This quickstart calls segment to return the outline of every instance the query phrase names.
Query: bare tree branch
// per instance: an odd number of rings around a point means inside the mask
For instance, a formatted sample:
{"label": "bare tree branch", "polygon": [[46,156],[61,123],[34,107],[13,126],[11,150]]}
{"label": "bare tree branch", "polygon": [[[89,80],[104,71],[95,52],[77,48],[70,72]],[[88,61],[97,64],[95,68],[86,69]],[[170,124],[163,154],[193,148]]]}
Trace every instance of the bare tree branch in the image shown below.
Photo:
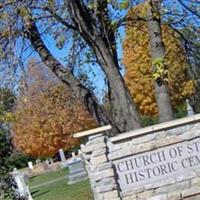
{"label": "bare tree branch", "polygon": [[200,18],[200,15],[196,12],[193,10],[188,6],[181,0],[178,0],[178,1],[185,9],[189,11],[193,14]]}

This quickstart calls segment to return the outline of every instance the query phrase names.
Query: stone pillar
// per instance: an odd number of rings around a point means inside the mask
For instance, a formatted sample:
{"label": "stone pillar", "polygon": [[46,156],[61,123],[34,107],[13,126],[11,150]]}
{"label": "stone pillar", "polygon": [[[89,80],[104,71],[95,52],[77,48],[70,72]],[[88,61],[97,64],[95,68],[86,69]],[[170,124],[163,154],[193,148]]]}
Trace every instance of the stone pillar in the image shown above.
{"label": "stone pillar", "polygon": [[89,136],[89,139],[86,145],[81,145],[81,149],[86,163],[86,167],[90,181],[95,200],[120,200],[119,194],[118,191],[118,187],[115,178],[114,169],[112,168],[112,164],[109,160],[108,162],[107,153],[107,146],[106,141],[107,141],[106,137],[102,134],[98,134],[98,135]]}
{"label": "stone pillar", "polygon": [[66,160],[65,155],[63,149],[59,149],[59,153],[61,161],[61,162],[65,162]]}

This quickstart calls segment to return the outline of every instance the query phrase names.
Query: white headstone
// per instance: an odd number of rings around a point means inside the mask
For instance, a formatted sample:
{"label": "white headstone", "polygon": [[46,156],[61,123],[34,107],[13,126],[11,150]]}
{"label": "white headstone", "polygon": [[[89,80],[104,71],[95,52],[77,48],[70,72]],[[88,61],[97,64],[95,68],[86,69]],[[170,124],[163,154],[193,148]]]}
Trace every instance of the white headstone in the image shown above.
{"label": "white headstone", "polygon": [[59,149],[59,153],[61,161],[64,162],[66,161],[65,155],[63,149]]}
{"label": "white headstone", "polygon": [[45,162],[48,166],[49,164],[49,160],[47,160],[49,159],[45,160]]}
{"label": "white headstone", "polygon": [[36,162],[36,164],[41,164],[41,160],[39,159],[37,159]]}
{"label": "white headstone", "polygon": [[32,200],[32,199],[29,189],[26,185],[24,175],[24,173],[18,172],[16,168],[15,168],[12,175],[13,175],[13,177],[17,185],[17,192],[19,193],[20,197],[24,197],[29,199],[27,200]]}
{"label": "white headstone", "polygon": [[54,164],[53,163],[53,159],[51,157],[49,160],[50,165]]}
{"label": "white headstone", "polygon": [[29,169],[33,170],[34,166],[33,168],[33,164],[32,161],[29,161],[28,164]]}
{"label": "white headstone", "polygon": [[26,186],[28,195],[28,200],[33,200],[33,199],[30,192],[29,187],[30,186]]}
{"label": "white headstone", "polygon": [[190,104],[188,99],[186,99],[187,112],[187,116],[190,116],[195,114],[193,109],[191,105]]}
{"label": "white headstone", "polygon": [[78,155],[81,155],[82,153],[83,152],[79,149],[78,151]]}
{"label": "white headstone", "polygon": [[75,158],[76,157],[75,152],[72,152],[72,158]]}

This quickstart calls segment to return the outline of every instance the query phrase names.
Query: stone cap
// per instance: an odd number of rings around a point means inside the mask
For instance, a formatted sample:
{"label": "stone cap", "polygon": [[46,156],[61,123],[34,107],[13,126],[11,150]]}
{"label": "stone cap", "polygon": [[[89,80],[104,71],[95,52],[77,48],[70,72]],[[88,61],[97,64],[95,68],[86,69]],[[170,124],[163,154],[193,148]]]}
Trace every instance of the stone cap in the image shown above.
{"label": "stone cap", "polygon": [[88,136],[93,135],[97,133],[99,133],[112,129],[111,125],[107,125],[105,126],[100,127],[93,129],[92,129],[85,131],[79,132],[75,134],[73,134],[74,139],[75,138],[79,138]]}
{"label": "stone cap", "polygon": [[123,133],[113,137],[112,137],[108,139],[112,142],[116,142],[121,140],[125,140],[129,138],[132,138],[142,136],[146,134],[150,134],[151,133],[156,132],[173,128],[180,126],[194,123],[198,121],[200,121],[200,114],[196,114],[191,116],[178,119],[166,122],[161,123],[154,125],[143,128],[142,128],[135,130]]}
{"label": "stone cap", "polygon": [[[143,128],[123,133],[108,139],[112,142],[116,142],[121,140],[125,140],[129,138],[139,137],[140,136],[151,133],[169,129],[184,125],[190,124],[195,122],[200,121],[200,114],[196,114],[191,116],[178,119],[166,122],[161,123]],[[81,132],[79,132],[75,134],[73,134],[73,137],[78,138],[89,136],[106,131],[112,129],[111,125],[107,125],[105,126],[104,126],[89,130]]]}

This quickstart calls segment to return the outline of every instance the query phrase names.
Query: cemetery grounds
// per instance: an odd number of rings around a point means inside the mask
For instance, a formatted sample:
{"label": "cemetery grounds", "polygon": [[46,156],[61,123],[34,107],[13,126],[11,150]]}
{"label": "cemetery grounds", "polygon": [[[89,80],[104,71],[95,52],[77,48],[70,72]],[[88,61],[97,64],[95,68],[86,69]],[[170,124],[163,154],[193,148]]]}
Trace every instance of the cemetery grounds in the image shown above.
{"label": "cemetery grounds", "polygon": [[65,167],[65,169],[61,169],[55,172],[48,172],[44,174],[36,176],[30,178],[28,183],[33,200],[84,200],[92,200],[92,192],[91,192],[89,180],[85,180],[74,184],[68,185],[67,180],[67,175],[68,171]]}

